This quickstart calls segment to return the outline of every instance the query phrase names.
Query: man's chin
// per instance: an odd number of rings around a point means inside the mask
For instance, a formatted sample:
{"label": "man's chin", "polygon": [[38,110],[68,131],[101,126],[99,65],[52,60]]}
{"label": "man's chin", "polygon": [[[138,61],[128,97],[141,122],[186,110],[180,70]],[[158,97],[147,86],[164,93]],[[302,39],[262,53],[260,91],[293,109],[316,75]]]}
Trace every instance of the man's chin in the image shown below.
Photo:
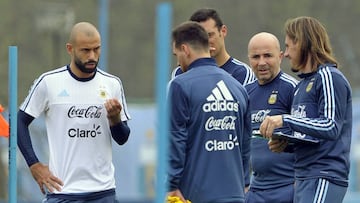
{"label": "man's chin", "polygon": [[94,73],[96,70],[96,68],[79,68],[81,72],[91,74],[89,73]]}
{"label": "man's chin", "polygon": [[92,68],[90,69],[86,69],[86,72],[89,73],[94,73],[96,70],[96,68]]}
{"label": "man's chin", "polygon": [[291,68],[291,71],[295,73],[299,72],[299,70],[295,68]]}

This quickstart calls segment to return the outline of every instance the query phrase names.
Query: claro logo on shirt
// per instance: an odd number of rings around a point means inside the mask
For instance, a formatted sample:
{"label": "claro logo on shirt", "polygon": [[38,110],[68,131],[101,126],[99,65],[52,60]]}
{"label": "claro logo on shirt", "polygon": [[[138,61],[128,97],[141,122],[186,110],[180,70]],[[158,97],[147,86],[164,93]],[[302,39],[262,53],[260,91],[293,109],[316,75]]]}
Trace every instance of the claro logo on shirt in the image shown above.
{"label": "claro logo on shirt", "polygon": [[212,140],[208,140],[205,144],[205,149],[210,152],[213,151],[217,151],[232,150],[237,146],[239,145],[237,136],[232,136],[234,135],[230,134],[229,133],[228,140],[215,140],[217,139]]}
{"label": "claro logo on shirt", "polygon": [[68,133],[69,137],[74,138],[95,138],[96,136],[101,134],[100,127],[100,125],[96,125],[94,124],[92,129],[88,129],[72,128],[68,130]]}

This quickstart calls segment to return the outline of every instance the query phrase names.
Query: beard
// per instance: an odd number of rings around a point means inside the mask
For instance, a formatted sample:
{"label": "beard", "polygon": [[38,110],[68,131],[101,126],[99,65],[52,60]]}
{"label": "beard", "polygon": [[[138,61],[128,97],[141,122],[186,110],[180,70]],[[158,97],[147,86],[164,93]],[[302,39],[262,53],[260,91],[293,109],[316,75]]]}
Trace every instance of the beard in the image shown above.
{"label": "beard", "polygon": [[297,73],[300,71],[301,67],[300,68],[299,64],[292,63],[291,66],[291,68],[290,68],[292,72]]}
{"label": "beard", "polygon": [[[81,72],[86,73],[92,73],[96,71],[96,66],[97,68],[98,61],[91,60],[87,62],[83,63],[78,59],[74,59],[76,60],[74,61],[77,67]],[[95,63],[95,68],[86,68],[86,65],[90,63]]]}
{"label": "beard", "polygon": [[295,68],[291,67],[291,71],[295,73],[299,72],[299,70]]}

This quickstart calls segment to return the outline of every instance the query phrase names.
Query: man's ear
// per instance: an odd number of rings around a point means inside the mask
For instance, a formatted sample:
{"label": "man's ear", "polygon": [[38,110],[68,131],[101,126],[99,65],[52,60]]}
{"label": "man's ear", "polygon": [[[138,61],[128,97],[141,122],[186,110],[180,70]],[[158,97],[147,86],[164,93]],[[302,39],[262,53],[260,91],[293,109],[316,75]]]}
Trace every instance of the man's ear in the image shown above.
{"label": "man's ear", "polygon": [[221,26],[220,31],[224,37],[227,35],[227,29],[226,25],[222,25],[222,28]]}
{"label": "man's ear", "polygon": [[282,51],[281,50],[279,55],[280,61],[281,64],[283,57],[284,59],[284,52]]}
{"label": "man's ear", "polygon": [[72,44],[68,43],[66,45],[66,49],[69,54],[73,53],[72,52],[73,47]]}
{"label": "man's ear", "polygon": [[189,55],[191,51],[190,52],[190,47],[186,44],[182,44],[181,47],[181,49],[185,54],[187,57]]}

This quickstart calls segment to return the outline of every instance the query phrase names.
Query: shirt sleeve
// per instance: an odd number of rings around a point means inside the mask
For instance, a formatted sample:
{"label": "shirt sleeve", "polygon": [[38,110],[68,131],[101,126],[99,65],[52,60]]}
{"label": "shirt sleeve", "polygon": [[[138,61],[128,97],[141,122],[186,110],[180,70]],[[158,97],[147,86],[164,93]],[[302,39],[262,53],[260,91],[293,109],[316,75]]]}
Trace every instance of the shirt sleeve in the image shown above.
{"label": "shirt sleeve", "polygon": [[186,124],[189,119],[189,109],[186,104],[187,104],[187,99],[181,87],[178,83],[172,82],[170,85],[168,95],[168,101],[170,105],[170,126],[169,161],[169,165],[168,178],[170,191],[174,190],[178,188],[179,181],[182,175],[185,163],[186,151],[186,142],[188,138],[188,131],[186,127]]}
{"label": "shirt sleeve", "polygon": [[122,109],[120,113],[121,119],[123,121],[127,121],[131,119],[131,117],[127,107],[127,103],[126,101],[124,89],[122,83],[120,79],[118,77],[118,80],[120,84],[120,86],[118,94],[118,98],[122,107]]}
{"label": "shirt sleeve", "polygon": [[315,88],[318,95],[318,117],[314,118],[304,117],[306,118],[301,118],[295,117],[291,115],[284,115],[283,120],[285,124],[290,126],[294,130],[321,139],[330,140],[334,140],[338,139],[340,130],[344,123],[346,116],[346,108],[348,108],[348,103],[349,95],[351,95],[349,85],[346,84],[347,82],[340,74],[332,72],[327,67],[319,71],[319,76],[317,79]]}
{"label": "shirt sleeve", "polygon": [[245,114],[244,125],[243,137],[242,146],[243,152],[242,150],[242,155],[244,170],[244,176],[245,186],[246,186],[250,185],[250,146],[252,133],[251,118],[251,112],[249,99],[247,97],[246,101],[248,102]]}
{"label": "shirt sleeve", "polygon": [[35,80],[30,89],[29,93],[22,104],[21,103],[20,109],[33,117],[37,118],[41,113],[47,110],[48,104],[48,95],[47,90],[46,81],[43,75],[37,79]]}
{"label": "shirt sleeve", "polygon": [[28,126],[30,125],[30,124],[34,119],[35,118],[21,110],[19,111],[18,112],[18,118],[17,131],[18,135],[17,143],[20,150],[29,167],[39,161],[34,151],[31,140]]}
{"label": "shirt sleeve", "polygon": [[112,138],[120,145],[122,145],[126,143],[129,137],[130,132],[130,128],[128,126],[126,121],[122,121],[124,122],[119,122],[119,123],[115,125],[110,127]]}

